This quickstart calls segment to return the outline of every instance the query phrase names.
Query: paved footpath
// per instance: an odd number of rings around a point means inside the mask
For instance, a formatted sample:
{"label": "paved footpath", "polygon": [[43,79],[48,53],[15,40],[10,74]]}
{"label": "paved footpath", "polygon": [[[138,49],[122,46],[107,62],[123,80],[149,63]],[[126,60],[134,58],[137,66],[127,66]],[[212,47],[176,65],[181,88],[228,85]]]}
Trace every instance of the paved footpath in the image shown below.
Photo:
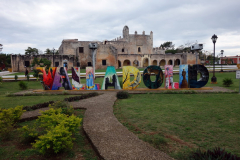
{"label": "paved footpath", "polygon": [[[120,123],[114,115],[113,112],[113,106],[116,99],[116,92],[106,92],[99,96],[94,97],[86,99],[76,102],[71,102],[74,108],[86,109],[83,121],[83,127],[86,133],[102,158],[108,160],[169,160],[173,160],[173,158],[149,145],[149,144],[141,140]],[[20,117],[23,119],[33,118],[40,115],[39,110],[46,110],[49,108],[44,108],[42,109],[26,112]]]}
{"label": "paved footpath", "polygon": [[87,109],[84,116],[83,127],[85,131],[94,145],[98,151],[101,157],[105,159],[128,160],[132,159],[141,160],[139,159],[148,160],[158,159],[165,160],[171,160],[173,159],[166,154],[154,148],[147,143],[142,141],[119,122],[113,113],[113,106],[116,99],[116,92],[108,92],[99,96],[88,99],[82,100],[78,102],[72,102],[73,108],[85,108]]}

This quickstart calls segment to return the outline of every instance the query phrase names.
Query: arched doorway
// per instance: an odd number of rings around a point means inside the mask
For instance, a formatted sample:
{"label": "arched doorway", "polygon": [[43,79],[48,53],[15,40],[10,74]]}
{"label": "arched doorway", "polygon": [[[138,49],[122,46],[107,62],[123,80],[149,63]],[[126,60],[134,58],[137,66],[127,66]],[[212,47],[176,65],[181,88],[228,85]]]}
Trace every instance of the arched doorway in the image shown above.
{"label": "arched doorway", "polygon": [[153,60],[153,65],[157,66],[157,60]]}
{"label": "arched doorway", "polygon": [[130,66],[131,65],[130,60],[125,60],[124,59],[123,66]]}
{"label": "arched doorway", "polygon": [[134,67],[138,67],[139,65],[139,61],[138,60],[134,60],[133,63],[133,64]]}
{"label": "arched doorway", "polygon": [[122,67],[121,66],[121,62],[122,61],[118,60],[118,68]]}
{"label": "arched doorway", "polygon": [[180,60],[178,59],[176,59],[174,64],[176,65],[174,66],[179,66],[180,64]]}
{"label": "arched doorway", "polygon": [[143,67],[145,67],[149,66],[149,63],[148,58],[144,58],[146,59],[143,59]]}
{"label": "arched doorway", "polygon": [[163,59],[162,59],[159,64],[161,66],[165,66],[166,65],[166,61]]}
{"label": "arched doorway", "polygon": [[173,64],[171,59],[170,61],[169,59],[168,64],[168,65],[172,65]]}

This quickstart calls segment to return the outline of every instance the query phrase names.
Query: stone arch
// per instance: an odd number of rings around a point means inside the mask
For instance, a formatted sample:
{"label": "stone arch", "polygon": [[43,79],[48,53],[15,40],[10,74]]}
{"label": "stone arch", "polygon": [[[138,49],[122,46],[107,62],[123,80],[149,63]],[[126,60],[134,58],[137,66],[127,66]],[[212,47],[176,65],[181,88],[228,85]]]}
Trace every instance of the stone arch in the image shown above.
{"label": "stone arch", "polygon": [[166,64],[166,62],[163,58],[159,63],[160,66],[165,66]]}
{"label": "stone arch", "polygon": [[124,59],[123,66],[130,66],[131,64],[130,60],[126,59],[125,61]]}
{"label": "stone arch", "polygon": [[157,60],[153,60],[152,65],[159,66],[157,64]]}
{"label": "stone arch", "polygon": [[119,59],[118,61],[118,68],[123,67],[121,65],[121,61]]}
{"label": "stone arch", "polygon": [[176,65],[174,66],[179,66],[180,64],[180,59],[176,59],[174,64]]}
{"label": "stone arch", "polygon": [[145,67],[149,66],[149,62],[148,58],[144,58],[143,61],[143,67]]}
{"label": "stone arch", "polygon": [[133,64],[134,67],[138,67],[139,65],[139,61],[138,60],[134,60],[133,63]]}
{"label": "stone arch", "polygon": [[168,65],[173,65],[173,61],[171,59],[169,60],[168,61]]}

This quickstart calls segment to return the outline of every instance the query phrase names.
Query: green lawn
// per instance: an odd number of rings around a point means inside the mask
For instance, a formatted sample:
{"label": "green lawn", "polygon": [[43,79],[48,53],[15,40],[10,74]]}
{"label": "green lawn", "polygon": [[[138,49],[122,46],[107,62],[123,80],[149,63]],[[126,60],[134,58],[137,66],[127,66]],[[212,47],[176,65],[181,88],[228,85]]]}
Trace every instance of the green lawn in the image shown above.
{"label": "green lawn", "polygon": [[140,138],[150,143],[157,148],[166,152],[175,158],[180,159],[185,159],[191,149],[190,145],[195,149],[199,147],[203,149],[207,149],[215,147],[220,147],[240,156],[240,116],[239,118],[240,110],[240,94],[132,94],[130,99],[117,100],[114,106],[114,113],[118,120],[126,126]]}

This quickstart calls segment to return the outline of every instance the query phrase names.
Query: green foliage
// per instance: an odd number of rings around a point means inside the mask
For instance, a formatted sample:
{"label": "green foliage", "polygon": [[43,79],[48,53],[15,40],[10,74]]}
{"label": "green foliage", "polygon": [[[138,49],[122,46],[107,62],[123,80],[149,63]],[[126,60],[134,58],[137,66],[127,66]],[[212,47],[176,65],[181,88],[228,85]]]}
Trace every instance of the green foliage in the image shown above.
{"label": "green foliage", "polygon": [[214,148],[216,149],[211,150],[203,151],[199,149],[198,149],[194,152],[192,154],[189,158],[189,160],[226,160],[224,159],[229,160],[239,160],[240,158],[240,157],[236,156],[237,155],[232,155],[232,154],[225,151],[225,149],[222,149],[218,147]]}
{"label": "green foliage", "polygon": [[41,71],[34,69],[33,70],[33,76],[36,77],[37,81],[38,81],[39,76],[39,72]]}
{"label": "green foliage", "polygon": [[233,85],[233,82],[231,78],[224,78],[223,81],[223,85],[227,87],[229,87],[232,83]]}
{"label": "green foliage", "polygon": [[3,64],[5,64],[6,67],[10,67],[11,65],[11,55],[9,54],[0,54],[0,59]]}
{"label": "green foliage", "polygon": [[[41,59],[40,58],[39,63],[40,67],[45,67],[46,66],[45,70],[48,71],[48,70],[51,65],[51,61],[45,58]],[[43,65],[40,64],[43,63]]]}
{"label": "green foliage", "polygon": [[40,124],[40,127],[45,129],[45,134],[38,137],[39,138],[33,146],[33,147],[37,149],[40,153],[45,154],[48,152],[52,152],[57,153],[63,150],[63,149],[72,148],[73,144],[72,141],[74,140],[72,137],[73,133],[75,133],[80,126],[82,119],[83,118],[79,118],[73,115],[69,116],[64,114],[60,114],[62,113],[62,109],[61,108],[57,109],[50,108],[50,109],[44,112],[40,112],[43,114],[38,118],[37,122]]}
{"label": "green foliage", "polygon": [[3,79],[0,75],[0,86],[2,83]]}
{"label": "green foliage", "polygon": [[117,98],[120,99],[125,99],[129,98],[130,95],[129,94],[127,91],[120,91],[118,92],[117,93]]}
{"label": "green foliage", "polygon": [[22,126],[24,127],[18,129],[19,132],[20,130],[20,135],[22,138],[23,139],[22,142],[26,143],[30,143],[34,142],[37,138],[39,134],[37,133],[39,132],[37,132],[35,127],[29,128],[27,124],[26,126]]}
{"label": "green foliage", "polygon": [[37,149],[40,153],[45,154],[48,152],[52,152],[57,153],[63,150],[64,149],[72,148],[73,146],[72,140],[73,142],[72,133],[63,125],[59,125],[47,131],[47,134],[39,136],[39,140],[38,141],[37,139],[35,144],[33,144],[33,147]]}
{"label": "green foliage", "polygon": [[19,85],[20,89],[25,90],[28,88],[27,83],[26,83],[23,81],[19,81]]}
{"label": "green foliage", "polygon": [[18,77],[16,74],[14,77],[15,81],[17,81]]}
{"label": "green foliage", "polygon": [[10,133],[13,129],[13,128],[18,120],[19,120],[21,116],[24,111],[23,109],[22,111],[22,106],[16,106],[18,107],[7,109],[1,109],[0,112],[0,136],[4,139],[9,138]]}
{"label": "green foliage", "polygon": [[63,124],[69,131],[73,132],[77,131],[76,130],[80,125],[81,119],[73,115],[69,116],[64,114],[60,114],[62,113],[62,109],[61,108],[57,109],[54,109],[52,108],[48,110],[44,112],[43,111],[41,117],[40,115],[37,121],[40,122],[41,126],[42,127],[47,129],[47,130],[60,124]]}
{"label": "green foliage", "polygon": [[174,46],[176,45],[172,44],[172,42],[168,41],[166,42],[165,42],[159,46],[162,47],[163,47],[167,50],[170,50],[168,49],[174,50]]}
{"label": "green foliage", "polygon": [[25,55],[32,55],[39,54],[38,51],[38,50],[39,49],[35,48],[28,47],[25,51]]}
{"label": "green foliage", "polygon": [[64,114],[69,115],[69,116],[73,114],[74,110],[73,108],[68,102],[64,101],[58,101],[54,103],[52,104],[53,105],[49,104],[49,108],[57,109],[61,108],[62,110],[62,112],[60,113]]}

